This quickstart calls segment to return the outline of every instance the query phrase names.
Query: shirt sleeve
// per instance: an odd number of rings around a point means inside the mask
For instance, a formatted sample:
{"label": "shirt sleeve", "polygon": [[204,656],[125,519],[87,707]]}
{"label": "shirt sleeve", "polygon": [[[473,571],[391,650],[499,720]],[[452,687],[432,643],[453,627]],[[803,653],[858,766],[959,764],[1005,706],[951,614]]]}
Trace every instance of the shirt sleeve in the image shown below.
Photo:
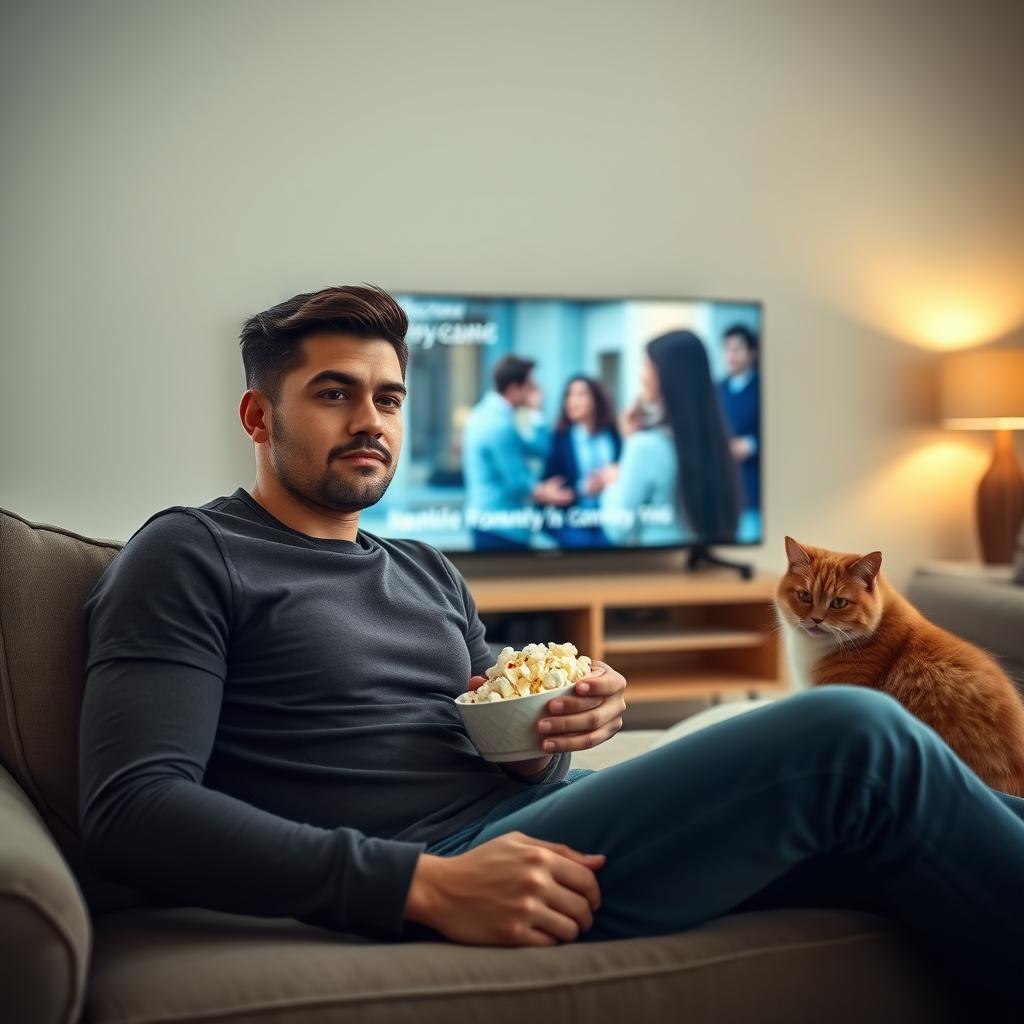
{"label": "shirt sleeve", "polygon": [[526,461],[526,456],[532,453],[530,447],[515,428],[513,422],[509,421],[503,423],[495,429],[487,448],[487,454],[492,466],[495,479],[501,481],[503,490],[510,499],[528,500],[536,483]]}
{"label": "shirt sleeve", "polygon": [[235,604],[232,577],[217,540],[201,519],[183,513],[151,520],[117,555],[87,601],[85,611],[89,650],[81,719],[79,755],[79,821],[86,857],[101,876],[136,887],[171,903],[249,915],[291,917],[326,928],[384,939],[402,937],[406,896],[420,854],[426,845],[373,838],[351,828],[325,829],[283,818],[202,784],[213,747],[223,698]]}
{"label": "shirt sleeve", "polygon": [[572,751],[563,751],[554,755],[542,775],[532,780],[525,779],[510,769],[506,763],[499,763],[499,767],[508,775],[518,781],[531,785],[536,785],[562,781],[566,776],[571,765]]}

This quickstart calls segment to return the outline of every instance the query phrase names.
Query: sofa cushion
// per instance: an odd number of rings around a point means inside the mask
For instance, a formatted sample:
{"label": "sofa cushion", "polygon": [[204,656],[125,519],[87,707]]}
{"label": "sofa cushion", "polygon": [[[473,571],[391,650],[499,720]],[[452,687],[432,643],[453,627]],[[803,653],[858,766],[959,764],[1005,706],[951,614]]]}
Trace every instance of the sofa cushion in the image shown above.
{"label": "sofa cushion", "polygon": [[58,527],[30,522],[0,507],[0,761],[29,796],[73,870],[92,910],[148,903],[138,892],[98,879],[82,856],[77,819],[78,731],[85,677],[86,635],[82,607],[94,585],[122,545],[117,541],[91,539]]}
{"label": "sofa cushion", "polygon": [[998,576],[992,573],[977,577],[945,575],[919,570],[912,575],[907,591],[907,597],[924,616],[937,625],[982,648],[995,657],[1024,695],[1024,631],[1021,627],[1024,622],[1024,589],[1011,581],[1007,567],[1000,567]]}
{"label": "sofa cushion", "polygon": [[628,729],[624,728],[596,747],[572,752],[572,767],[596,770],[631,759],[650,750],[664,731],[659,729]]}
{"label": "sofa cushion", "polygon": [[84,1000],[91,939],[91,929],[88,911],[78,886],[35,807],[7,770],[0,766],[0,959],[0,1016],[6,1021],[76,1021]]}
{"label": "sofa cushion", "polygon": [[472,947],[437,941],[381,943],[326,932],[288,920],[244,917],[197,909],[171,907],[108,913],[96,918],[92,977],[86,1017],[91,1024],[242,1020],[257,1019],[264,1024],[356,1024],[444,1024],[464,1020],[486,1020],[492,1024],[580,1020],[645,1022],[804,1021],[942,1022],[955,1020],[943,984],[896,921],[861,912],[826,908],[783,909],[731,915],[684,932],[654,937],[531,948]]}

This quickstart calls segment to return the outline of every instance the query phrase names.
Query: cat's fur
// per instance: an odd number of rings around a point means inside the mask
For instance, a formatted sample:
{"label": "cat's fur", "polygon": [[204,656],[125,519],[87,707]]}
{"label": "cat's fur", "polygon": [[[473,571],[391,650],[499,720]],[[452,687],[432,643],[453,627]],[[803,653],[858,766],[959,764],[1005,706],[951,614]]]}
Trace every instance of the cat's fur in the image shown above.
{"label": "cat's fur", "polygon": [[[900,701],[905,708],[936,731],[959,756],[989,787],[1024,797],[1024,702],[1007,676],[988,654],[928,621],[880,575],[881,552],[856,556],[802,545],[786,537],[788,568],[777,589],[776,606],[785,634],[792,675],[798,688],[839,683],[860,685],[884,691]],[[850,602],[843,608],[831,607],[836,598]]]}

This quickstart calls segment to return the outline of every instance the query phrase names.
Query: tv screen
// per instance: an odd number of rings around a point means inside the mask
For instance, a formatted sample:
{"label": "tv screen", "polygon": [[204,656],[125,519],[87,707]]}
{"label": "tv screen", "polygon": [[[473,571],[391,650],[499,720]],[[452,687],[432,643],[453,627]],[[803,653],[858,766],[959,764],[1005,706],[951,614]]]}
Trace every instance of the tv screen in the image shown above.
{"label": "tv screen", "polygon": [[380,536],[419,538],[449,553],[476,551],[599,550],[761,542],[761,390],[759,369],[762,310],[759,303],[687,300],[554,298],[396,293],[410,321],[404,448],[393,480],[382,500],[362,513],[361,527]]}

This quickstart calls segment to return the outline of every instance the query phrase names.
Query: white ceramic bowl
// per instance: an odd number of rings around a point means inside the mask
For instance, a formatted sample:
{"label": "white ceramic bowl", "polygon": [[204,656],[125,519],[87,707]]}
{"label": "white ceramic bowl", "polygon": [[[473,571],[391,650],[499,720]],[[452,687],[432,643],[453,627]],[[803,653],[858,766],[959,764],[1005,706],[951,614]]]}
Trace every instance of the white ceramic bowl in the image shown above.
{"label": "white ceramic bowl", "polygon": [[545,737],[537,731],[537,724],[542,718],[549,717],[547,706],[552,699],[573,694],[575,683],[525,696],[481,703],[464,703],[463,694],[454,699],[469,737],[484,759],[494,762],[507,762],[541,757],[547,753],[540,746]]}

